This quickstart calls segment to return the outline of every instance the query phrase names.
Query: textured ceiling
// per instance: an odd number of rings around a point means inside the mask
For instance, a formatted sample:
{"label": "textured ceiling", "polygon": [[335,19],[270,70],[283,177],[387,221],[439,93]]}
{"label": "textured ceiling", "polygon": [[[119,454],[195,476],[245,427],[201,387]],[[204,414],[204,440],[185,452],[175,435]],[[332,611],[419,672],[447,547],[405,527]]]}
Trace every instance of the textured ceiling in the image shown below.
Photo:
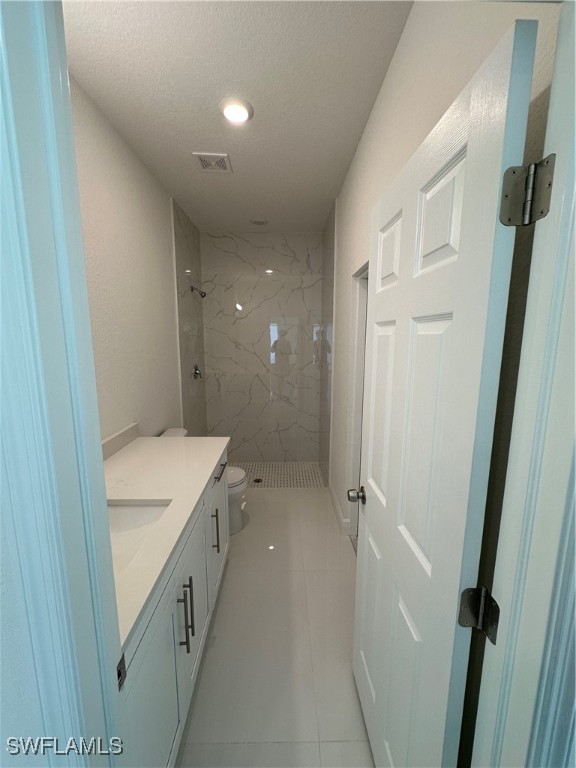
{"label": "textured ceiling", "polygon": [[[64,13],[70,72],[202,231],[219,230],[254,231],[249,219],[268,219],[269,225],[257,231],[321,231],[338,193],[411,8],[409,2],[214,2],[64,2]],[[242,126],[229,125],[217,107],[222,98],[238,96],[254,105],[254,119]],[[203,173],[193,152],[224,152],[230,155],[233,174]]]}

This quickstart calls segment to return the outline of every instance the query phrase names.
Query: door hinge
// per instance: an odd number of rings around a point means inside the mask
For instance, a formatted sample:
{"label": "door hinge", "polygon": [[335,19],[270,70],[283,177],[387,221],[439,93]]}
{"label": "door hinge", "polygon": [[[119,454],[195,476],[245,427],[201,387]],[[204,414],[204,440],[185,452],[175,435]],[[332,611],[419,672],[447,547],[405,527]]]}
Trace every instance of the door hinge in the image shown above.
{"label": "door hinge", "polygon": [[464,589],[461,596],[458,622],[460,626],[476,628],[484,633],[492,643],[496,644],[497,633],[500,609],[497,603],[487,588],[481,587]]}
{"label": "door hinge", "polygon": [[127,675],[124,652],[117,666],[117,673],[118,689],[121,690]]}
{"label": "door hinge", "polygon": [[549,213],[556,154],[551,154],[539,162],[524,166],[514,166],[507,169],[503,179],[500,219],[501,223],[507,226],[524,226],[535,222],[545,217]]}

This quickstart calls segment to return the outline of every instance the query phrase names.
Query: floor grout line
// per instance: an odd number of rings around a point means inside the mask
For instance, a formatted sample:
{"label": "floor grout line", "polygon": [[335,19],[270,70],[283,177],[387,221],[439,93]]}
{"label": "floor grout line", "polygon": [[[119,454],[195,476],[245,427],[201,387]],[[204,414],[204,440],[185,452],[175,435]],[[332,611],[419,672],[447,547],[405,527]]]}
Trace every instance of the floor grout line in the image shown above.
{"label": "floor grout line", "polygon": [[[250,745],[273,744],[305,744],[310,745],[318,743],[318,740],[306,740],[308,741],[294,740],[273,741],[231,741],[209,742],[193,742],[192,747],[201,746],[215,746],[228,745],[232,746],[241,745]],[[329,742],[325,741],[322,743],[347,743],[344,741],[335,741]],[[358,740],[351,743],[365,743]]]}

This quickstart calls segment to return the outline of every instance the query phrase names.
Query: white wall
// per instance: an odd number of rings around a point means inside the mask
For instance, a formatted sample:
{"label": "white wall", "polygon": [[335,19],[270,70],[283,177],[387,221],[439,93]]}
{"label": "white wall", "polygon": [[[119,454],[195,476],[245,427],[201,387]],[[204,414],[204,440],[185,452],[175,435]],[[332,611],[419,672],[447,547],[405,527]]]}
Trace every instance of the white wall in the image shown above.
{"label": "white wall", "polygon": [[169,426],[178,426],[182,424],[176,320],[176,303],[170,197],[108,121],[76,83],[72,80],[72,101],[83,233],[101,428],[103,439],[134,421],[139,421],[141,435],[154,435]]}
{"label": "white wall", "polygon": [[354,358],[352,326],[352,274],[368,261],[371,213],[375,203],[517,17],[540,19],[533,99],[545,91],[550,82],[559,6],[551,3],[457,2],[416,2],[412,10],[339,195],[336,234],[337,247],[334,322],[334,345],[330,475],[333,494],[347,518],[346,488],[355,487],[357,478],[351,477],[346,458],[347,442],[347,415],[351,407],[351,390],[349,361]]}

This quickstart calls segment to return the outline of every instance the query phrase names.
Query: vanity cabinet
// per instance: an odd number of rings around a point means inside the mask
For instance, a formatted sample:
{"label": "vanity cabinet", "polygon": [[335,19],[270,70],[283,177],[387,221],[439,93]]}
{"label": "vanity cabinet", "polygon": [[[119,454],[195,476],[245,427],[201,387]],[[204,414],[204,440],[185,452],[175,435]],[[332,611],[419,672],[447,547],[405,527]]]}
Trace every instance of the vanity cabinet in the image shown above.
{"label": "vanity cabinet", "polygon": [[121,691],[124,713],[122,735],[124,751],[118,762],[121,767],[160,768],[174,765],[190,704],[214,605],[221,580],[228,548],[229,536],[227,488],[225,473],[226,455],[224,451],[211,473],[202,496],[197,502],[178,541],[130,634],[129,642],[124,645],[127,672]]}

